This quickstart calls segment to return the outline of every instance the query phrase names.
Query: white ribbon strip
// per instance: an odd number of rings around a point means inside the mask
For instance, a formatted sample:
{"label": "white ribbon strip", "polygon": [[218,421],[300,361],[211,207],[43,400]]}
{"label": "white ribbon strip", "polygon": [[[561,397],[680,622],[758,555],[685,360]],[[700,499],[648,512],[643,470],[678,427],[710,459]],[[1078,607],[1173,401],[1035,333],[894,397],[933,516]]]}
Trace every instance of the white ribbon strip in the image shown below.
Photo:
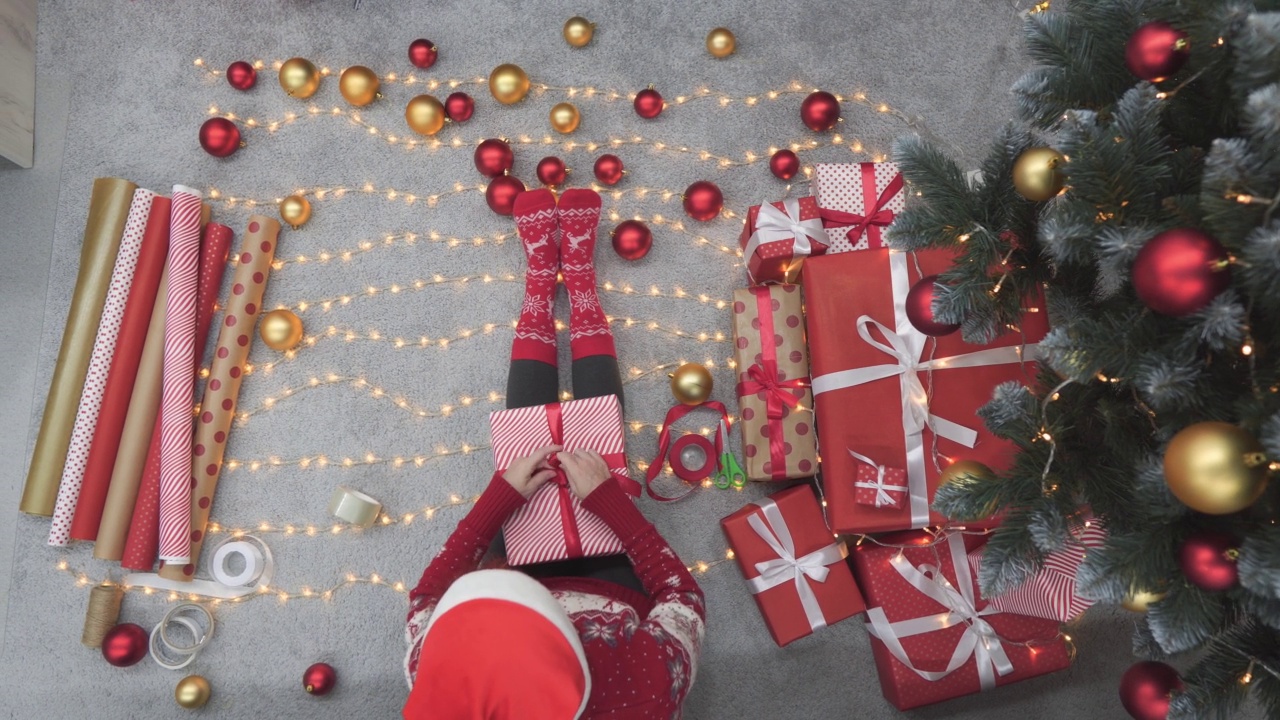
{"label": "white ribbon strip", "polygon": [[795,557],[795,546],[787,524],[780,510],[772,499],[766,498],[755,503],[762,513],[748,516],[749,527],[780,557],[776,559],[756,563],[755,568],[760,575],[747,581],[753,595],[789,582],[794,582],[810,628],[815,631],[828,625],[817,598],[806,578],[820,583],[825,581],[829,573],[827,566],[843,560],[847,556],[844,546],[835,542],[799,558]]}
{"label": "white ribbon strip", "polygon": [[[249,595],[258,590],[259,586],[269,586],[274,574],[274,560],[269,547],[257,536],[245,534],[239,538],[228,538],[215,549],[214,555],[216,567],[213,571],[214,579],[194,579],[189,581],[173,580],[154,573],[130,573],[121,580],[124,587],[145,587],[191,595],[222,599],[232,599]],[[224,579],[239,579],[239,575],[232,578],[220,563],[219,557],[224,547],[231,546],[236,548],[221,556],[224,561],[230,554],[240,554],[239,545],[249,545],[259,557],[260,571],[245,580],[247,584],[235,585],[221,581]],[[247,569],[254,553],[245,556]]]}
{"label": "white ribbon strip", "polygon": [[813,249],[810,239],[826,244],[830,242],[820,217],[804,220],[800,219],[799,199],[793,198],[783,201],[784,208],[780,210],[770,202],[761,202],[756,222],[756,228],[744,250],[744,257],[750,259],[760,245],[794,239],[794,255],[798,257],[811,255]]}
{"label": "white ribbon strip", "polygon": [[876,497],[875,506],[880,507],[893,504],[894,500],[888,493],[893,492],[907,492],[907,487],[887,485],[885,481],[886,466],[876,463],[866,456],[847,448],[847,450],[851,456],[876,469],[877,473],[877,478],[875,482],[855,482],[854,487],[876,490]]}
{"label": "white ribbon strip", "polygon": [[[908,486],[910,493],[912,528],[922,528],[929,524],[929,505],[923,430],[927,427],[936,435],[969,447],[976,445],[977,431],[929,412],[929,397],[920,378],[920,372],[1010,364],[1035,359],[1037,346],[1033,344],[986,349],[950,357],[921,361],[927,338],[912,326],[906,314],[905,303],[910,287],[907,253],[890,252],[889,257],[896,328],[892,330],[868,315],[861,315],[856,322],[857,331],[863,341],[893,358],[895,363],[857,368],[816,376],[812,380],[812,391],[815,396],[895,376],[899,377],[903,412],[902,425],[905,436]],[[884,336],[885,342],[876,339],[870,331],[874,327]]]}
{"label": "white ribbon strip", "polygon": [[[967,560],[961,534],[949,534],[947,542],[959,586],[958,590],[945,577],[939,568],[926,564],[916,569],[900,551],[890,562],[901,577],[919,591],[949,610],[943,613],[890,623],[882,606],[869,609],[867,626],[870,634],[881,640],[896,659],[928,682],[938,681],[966,664],[971,656],[976,660],[981,689],[985,691],[995,687],[996,677],[1010,674],[1014,669],[995,630],[983,617],[1000,612],[990,607],[978,612],[973,589],[974,582]],[[961,624],[967,625],[945,669],[940,671],[924,671],[915,666],[900,643],[903,638],[938,631]]]}

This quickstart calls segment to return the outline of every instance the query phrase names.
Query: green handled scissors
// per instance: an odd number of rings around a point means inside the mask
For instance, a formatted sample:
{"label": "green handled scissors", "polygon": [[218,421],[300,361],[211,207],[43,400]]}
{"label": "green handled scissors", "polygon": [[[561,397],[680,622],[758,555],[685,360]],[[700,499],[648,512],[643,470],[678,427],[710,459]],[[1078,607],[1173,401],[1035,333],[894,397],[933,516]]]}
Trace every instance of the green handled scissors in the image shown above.
{"label": "green handled scissors", "polygon": [[745,474],[729,447],[727,426],[722,418],[719,429],[722,441],[722,450],[717,471],[712,475],[717,488],[726,489],[730,487],[741,488],[745,486],[746,482]]}

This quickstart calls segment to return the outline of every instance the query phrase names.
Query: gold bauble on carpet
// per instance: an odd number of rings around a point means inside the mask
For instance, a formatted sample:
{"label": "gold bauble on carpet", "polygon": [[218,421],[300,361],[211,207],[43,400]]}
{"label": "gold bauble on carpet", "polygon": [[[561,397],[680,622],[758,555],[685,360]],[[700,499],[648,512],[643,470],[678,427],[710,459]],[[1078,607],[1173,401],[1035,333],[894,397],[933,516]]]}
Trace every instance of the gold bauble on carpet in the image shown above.
{"label": "gold bauble on carpet", "polygon": [[421,135],[428,136],[436,134],[444,125],[447,116],[444,107],[433,95],[419,95],[411,100],[407,105],[405,111],[405,119],[410,128]]}
{"label": "gold bauble on carpet", "polygon": [[577,108],[572,103],[562,102],[557,104],[551,109],[549,117],[551,126],[558,132],[562,134],[569,134],[575,131],[580,123],[580,114]]}
{"label": "gold bauble on carpet", "polygon": [[197,675],[191,675],[180,680],[175,689],[175,699],[178,705],[186,709],[197,709],[203,707],[211,697],[211,687],[209,683],[204,677]]}
{"label": "gold bauble on carpet", "polygon": [[292,311],[285,309],[277,309],[264,314],[259,323],[259,334],[264,343],[273,350],[284,352],[297,347],[303,339],[303,325],[300,319]]}
{"label": "gold bauble on carpet", "polygon": [[279,207],[279,212],[282,219],[291,227],[296,230],[306,223],[311,216],[311,207],[309,202],[303,195],[293,195],[281,200]]}
{"label": "gold bauble on carpet", "polygon": [[314,64],[305,58],[295,57],[284,62],[280,68],[278,76],[280,85],[289,96],[302,99],[310,98],[317,91],[321,81],[321,74]]}
{"label": "gold bauble on carpet", "polygon": [[713,377],[704,365],[696,363],[686,363],[669,375],[672,393],[680,403],[693,406],[701,404],[710,398],[713,388]]}
{"label": "gold bauble on carpet", "polygon": [[1064,157],[1056,150],[1046,147],[1034,147],[1026,150],[1018,157],[1013,169],[1013,182],[1018,193],[1027,199],[1036,202],[1047,200],[1055,196],[1062,190],[1064,181],[1062,173],[1059,167],[1064,161]]}
{"label": "gold bauble on carpet", "polygon": [[1151,592],[1143,590],[1132,590],[1121,602],[1122,607],[1133,612],[1145,613],[1149,608],[1150,604],[1161,600],[1166,596],[1166,592]]}
{"label": "gold bauble on carpet", "polygon": [[504,104],[513,104],[523,99],[529,91],[530,81],[525,71],[515,64],[508,63],[497,66],[490,74],[488,82],[490,91],[494,98]]}
{"label": "gold bauble on carpet", "polygon": [[576,48],[584,47],[591,42],[594,32],[595,26],[586,19],[580,16],[575,16],[566,21],[563,30],[563,34],[564,38],[569,45]]}
{"label": "gold bauble on carpet", "polygon": [[362,66],[352,66],[342,72],[339,82],[340,92],[347,101],[354,106],[361,107],[371,103],[380,96],[379,90],[380,84],[378,76],[369,68]]}
{"label": "gold bauble on carpet", "polygon": [[1165,480],[1172,492],[1182,503],[1199,512],[1218,515],[1237,512],[1248,507],[1262,495],[1267,485],[1267,462],[1261,446],[1248,432],[1232,424],[1220,422],[1203,422],[1188,426],[1175,435],[1165,450],[1163,465]]}
{"label": "gold bauble on carpet", "polygon": [[736,48],[736,39],[733,33],[726,28],[720,27],[714,29],[707,35],[706,42],[706,47],[709,53],[715,58],[720,59],[727,57],[735,52]]}

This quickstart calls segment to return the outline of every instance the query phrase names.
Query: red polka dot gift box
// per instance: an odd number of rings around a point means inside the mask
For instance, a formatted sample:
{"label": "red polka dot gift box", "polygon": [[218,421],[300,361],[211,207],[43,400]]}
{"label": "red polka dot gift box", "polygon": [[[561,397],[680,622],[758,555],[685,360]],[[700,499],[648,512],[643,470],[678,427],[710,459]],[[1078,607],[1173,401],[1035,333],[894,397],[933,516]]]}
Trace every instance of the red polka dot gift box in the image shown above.
{"label": "red polka dot gift box", "polygon": [[812,197],[800,197],[772,203],[763,203],[749,208],[739,242],[747,265],[749,283],[755,285],[769,283],[795,283],[799,281],[804,261],[807,257],[821,255],[827,251],[827,234],[817,201]]}
{"label": "red polka dot gift box", "polygon": [[884,230],[905,207],[904,181],[896,164],[889,162],[865,163],[819,163],[815,165],[812,189],[817,204],[829,219],[844,218],[844,222],[828,222],[828,252],[833,254],[885,247]]}
{"label": "red polka dot gift box", "polygon": [[[966,344],[960,332],[931,338],[918,331],[907,317],[906,298],[914,283],[949,269],[953,255],[938,251],[907,253],[876,249],[815,257],[806,264],[804,293],[814,401],[822,454],[822,479],[829,522],[836,533],[865,533],[917,529],[944,522],[946,518],[929,509],[943,469],[956,460],[973,460],[998,471],[1011,463],[1013,444],[990,433],[977,413],[1000,383],[1032,384],[1036,381],[1035,346],[1049,330],[1042,297],[1025,298],[1021,326],[985,345]],[[907,490],[900,506],[860,502],[859,474],[866,465],[905,469]]]}
{"label": "red polka dot gift box", "polygon": [[777,481],[811,476],[817,471],[818,457],[814,428],[813,401],[809,386],[809,365],[804,328],[801,294],[797,285],[770,285],[737,290],[733,294],[733,321],[741,438],[744,458],[743,468],[748,479],[755,481]]}
{"label": "red polka dot gift box", "polygon": [[824,522],[821,509],[811,486],[804,484],[787,489],[751,504],[722,519],[721,526],[750,591],[754,596],[768,630],[777,644],[782,646],[822,628],[863,612],[865,605],[847,560],[847,549],[843,543],[835,540]]}
{"label": "red polka dot gift box", "polygon": [[980,596],[976,577],[966,556],[985,542],[985,536],[958,532],[936,533],[911,531],[881,535],[861,543],[851,551],[854,574],[868,604],[866,626],[871,638],[873,656],[884,697],[901,711],[985,691],[1069,667],[1072,653],[1057,621],[998,611]]}

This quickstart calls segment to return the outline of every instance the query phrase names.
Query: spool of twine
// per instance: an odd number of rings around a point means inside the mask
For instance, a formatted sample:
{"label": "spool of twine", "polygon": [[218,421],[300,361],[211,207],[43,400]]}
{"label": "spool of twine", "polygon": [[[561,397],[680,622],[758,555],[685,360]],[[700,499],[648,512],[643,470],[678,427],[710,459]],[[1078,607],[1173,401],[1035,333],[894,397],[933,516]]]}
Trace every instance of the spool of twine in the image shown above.
{"label": "spool of twine", "polygon": [[123,596],[123,589],[117,585],[97,585],[90,590],[81,642],[85,647],[100,648],[106,633],[117,623]]}

